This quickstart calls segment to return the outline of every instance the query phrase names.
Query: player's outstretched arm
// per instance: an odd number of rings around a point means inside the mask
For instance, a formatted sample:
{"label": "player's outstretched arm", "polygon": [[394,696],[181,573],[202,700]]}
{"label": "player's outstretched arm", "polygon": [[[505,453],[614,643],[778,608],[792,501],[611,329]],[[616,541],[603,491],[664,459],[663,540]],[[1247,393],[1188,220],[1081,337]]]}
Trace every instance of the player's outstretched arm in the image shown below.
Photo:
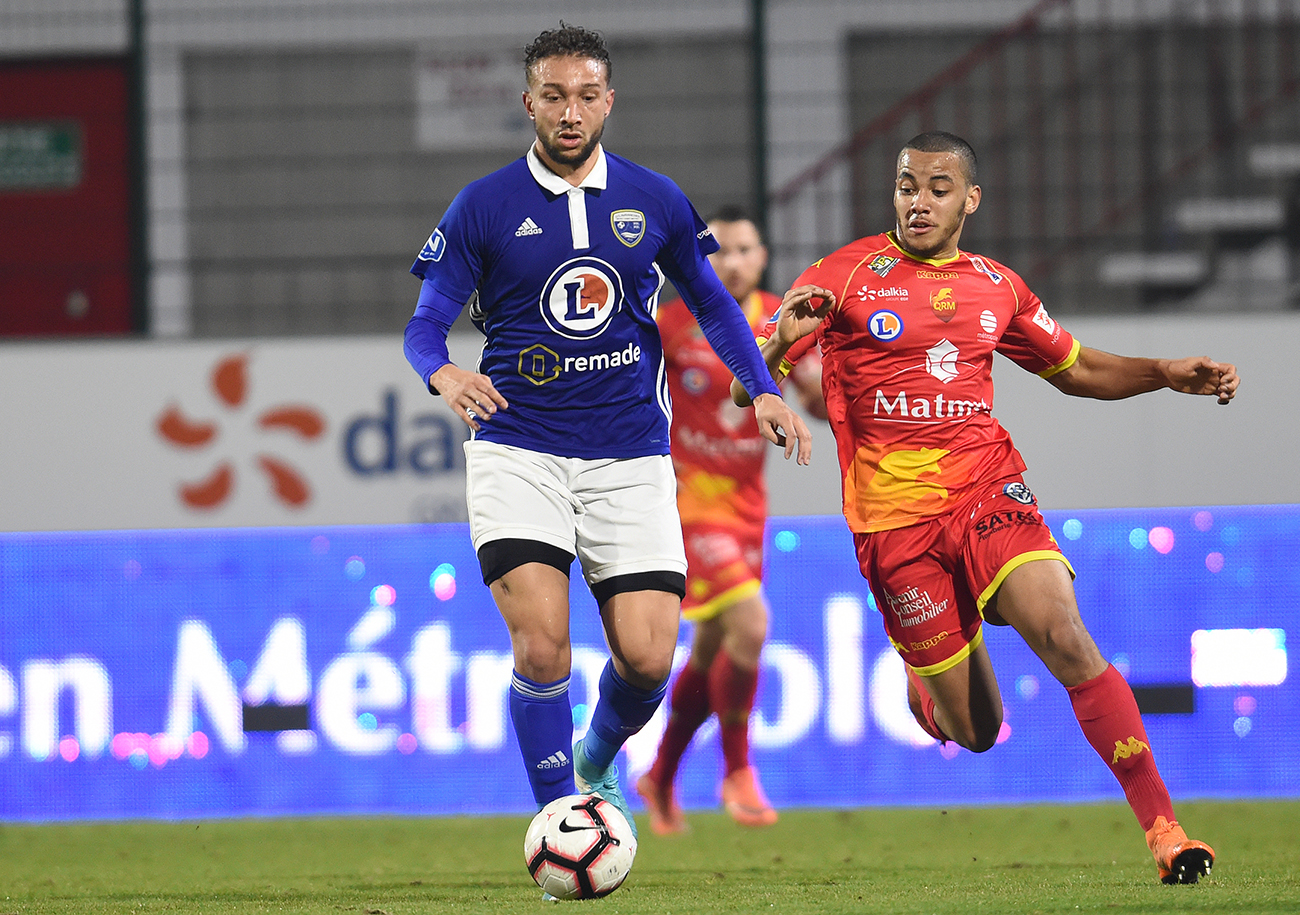
{"label": "player's outstretched arm", "polygon": [[476,432],[481,428],[479,420],[488,421],[498,409],[508,409],[508,404],[504,397],[497,391],[488,376],[463,369],[451,363],[447,363],[433,373],[428,382],[431,390],[441,395],[444,400],[469,428]]}
{"label": "player's outstretched arm", "polygon": [[[835,304],[835,296],[830,290],[810,284],[792,288],[784,294],[773,335],[761,343],[759,349],[774,380],[780,383],[785,374],[782,364],[788,351],[801,339],[814,332]],[[748,406],[753,402],[739,381],[733,380],[731,391],[733,401],[739,406]]]}
{"label": "player's outstretched arm", "polygon": [[1083,346],[1075,363],[1068,368],[1047,379],[1066,394],[1106,400],[1121,399],[1165,388],[1183,393],[1216,396],[1220,404],[1230,403],[1240,382],[1234,364],[1216,362],[1207,357],[1190,357],[1174,360],[1119,356]]}
{"label": "player's outstretched arm", "polygon": [[784,456],[788,460],[795,451],[797,442],[798,457],[797,462],[802,465],[809,465],[811,455],[811,432],[798,414],[777,395],[765,393],[759,395],[753,402],[760,433],[768,440],[784,448]]}

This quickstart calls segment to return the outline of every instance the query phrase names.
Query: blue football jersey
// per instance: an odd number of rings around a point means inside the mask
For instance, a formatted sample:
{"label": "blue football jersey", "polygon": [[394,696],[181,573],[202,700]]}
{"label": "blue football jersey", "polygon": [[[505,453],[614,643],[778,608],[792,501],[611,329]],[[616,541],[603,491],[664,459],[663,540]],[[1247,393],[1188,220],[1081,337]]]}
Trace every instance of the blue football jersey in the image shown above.
{"label": "blue football jersey", "polygon": [[410,270],[452,300],[469,304],[472,319],[487,338],[476,371],[488,376],[510,405],[482,424],[476,438],[558,455],[590,459],[635,457],[669,453],[671,411],[662,346],[655,318],[664,278],[689,281],[710,268],[706,256],[718,248],[708,228],[672,180],[601,149],[594,169],[577,189],[545,167],[533,152],[464,188],[455,198]]}

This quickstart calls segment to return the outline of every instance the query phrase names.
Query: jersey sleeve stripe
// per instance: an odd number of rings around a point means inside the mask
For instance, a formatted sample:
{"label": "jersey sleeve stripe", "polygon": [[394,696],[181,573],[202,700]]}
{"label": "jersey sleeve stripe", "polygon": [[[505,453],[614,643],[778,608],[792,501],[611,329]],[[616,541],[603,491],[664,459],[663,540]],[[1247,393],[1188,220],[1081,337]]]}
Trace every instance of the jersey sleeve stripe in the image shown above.
{"label": "jersey sleeve stripe", "polygon": [[1081,344],[1076,338],[1072,344],[1070,352],[1066,359],[1060,363],[1038,373],[1040,377],[1047,379],[1071,367],[1077,361],[1081,348]]}

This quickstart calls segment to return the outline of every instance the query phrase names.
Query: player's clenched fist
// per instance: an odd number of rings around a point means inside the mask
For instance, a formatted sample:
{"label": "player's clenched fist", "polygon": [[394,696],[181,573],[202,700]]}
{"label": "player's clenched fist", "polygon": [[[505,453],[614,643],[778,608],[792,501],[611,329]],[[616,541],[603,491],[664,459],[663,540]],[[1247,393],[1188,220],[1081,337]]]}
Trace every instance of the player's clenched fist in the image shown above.
{"label": "player's clenched fist", "polygon": [[1170,360],[1166,367],[1166,375],[1171,389],[1183,393],[1217,396],[1219,404],[1228,404],[1235,395],[1239,382],[1236,367],[1230,363],[1218,363],[1205,356]]}

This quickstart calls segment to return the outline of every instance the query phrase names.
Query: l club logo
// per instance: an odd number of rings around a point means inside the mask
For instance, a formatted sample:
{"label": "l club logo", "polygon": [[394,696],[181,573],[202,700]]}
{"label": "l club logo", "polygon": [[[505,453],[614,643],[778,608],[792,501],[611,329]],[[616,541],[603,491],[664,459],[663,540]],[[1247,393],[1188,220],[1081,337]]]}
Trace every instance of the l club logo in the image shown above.
{"label": "l club logo", "polygon": [[933,312],[944,323],[950,322],[956,313],[958,303],[955,298],[951,287],[942,287],[931,291],[930,301]]}
{"label": "l club logo", "polygon": [[640,210],[625,209],[614,211],[611,215],[611,225],[616,235],[622,243],[629,247],[633,247],[643,238],[645,231],[645,216]]}
{"label": "l club logo", "polygon": [[872,336],[883,342],[890,342],[898,338],[903,331],[904,327],[902,320],[895,312],[885,309],[874,311],[868,318],[868,329]]}
{"label": "l club logo", "polygon": [[551,276],[544,286],[540,299],[540,311],[547,325],[556,333],[567,338],[580,340],[594,338],[604,332],[613,316],[621,307],[623,292],[618,272],[609,264],[595,257],[579,257],[562,264]]}

